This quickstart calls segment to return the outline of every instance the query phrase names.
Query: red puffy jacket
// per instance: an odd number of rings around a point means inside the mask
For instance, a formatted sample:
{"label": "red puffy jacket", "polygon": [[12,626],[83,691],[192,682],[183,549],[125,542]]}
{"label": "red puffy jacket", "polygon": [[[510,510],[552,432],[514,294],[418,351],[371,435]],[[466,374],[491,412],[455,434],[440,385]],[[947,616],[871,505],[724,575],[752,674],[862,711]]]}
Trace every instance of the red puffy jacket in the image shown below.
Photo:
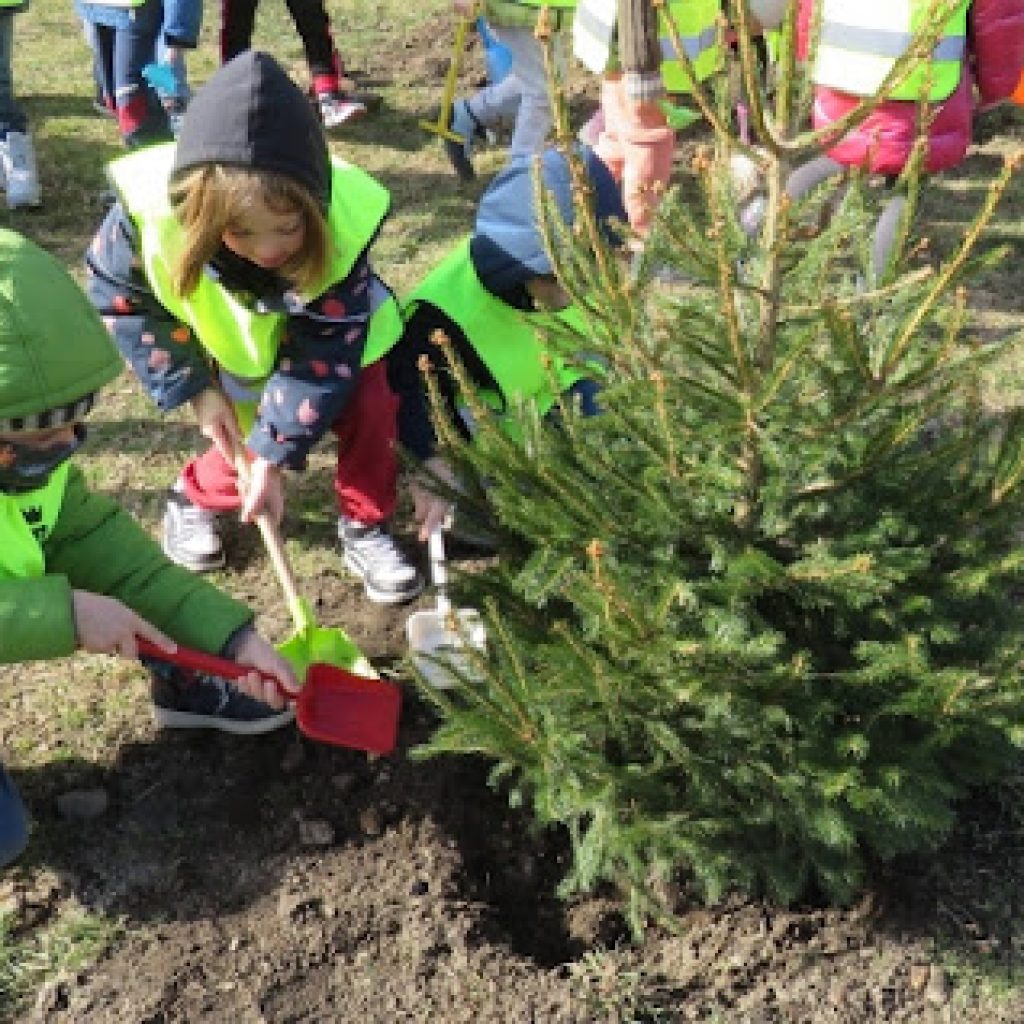
{"label": "red puffy jacket", "polygon": [[[968,49],[959,86],[939,107],[930,128],[926,170],[933,172],[958,164],[964,157],[970,143],[975,106],[986,107],[1010,97],[1024,68],[1024,4],[1019,0],[973,0],[968,15]],[[868,167],[873,173],[898,174],[906,164],[918,132],[918,105],[915,101],[895,100],[882,103],[869,117],[827,152],[829,156],[842,165]],[[845,114],[858,103],[858,97],[823,86],[816,86],[812,120],[815,128],[825,127]],[[815,0],[799,0],[798,33],[798,56],[805,59],[809,45],[809,33]]]}

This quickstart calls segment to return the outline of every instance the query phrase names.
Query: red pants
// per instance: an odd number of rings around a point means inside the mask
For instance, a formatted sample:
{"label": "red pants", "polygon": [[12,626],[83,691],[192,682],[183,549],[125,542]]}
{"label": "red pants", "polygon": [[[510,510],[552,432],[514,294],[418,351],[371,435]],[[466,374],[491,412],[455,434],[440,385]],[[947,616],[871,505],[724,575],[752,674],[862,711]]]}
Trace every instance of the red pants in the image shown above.
{"label": "red pants", "polygon": [[[338,439],[338,453],[334,484],[340,514],[363,524],[375,524],[390,517],[394,512],[397,490],[396,419],[398,400],[388,386],[385,361],[378,361],[363,369],[351,400],[332,428]],[[200,507],[220,511],[237,509],[240,505],[234,470],[213,445],[204,453],[187,464],[182,473],[187,498]]]}

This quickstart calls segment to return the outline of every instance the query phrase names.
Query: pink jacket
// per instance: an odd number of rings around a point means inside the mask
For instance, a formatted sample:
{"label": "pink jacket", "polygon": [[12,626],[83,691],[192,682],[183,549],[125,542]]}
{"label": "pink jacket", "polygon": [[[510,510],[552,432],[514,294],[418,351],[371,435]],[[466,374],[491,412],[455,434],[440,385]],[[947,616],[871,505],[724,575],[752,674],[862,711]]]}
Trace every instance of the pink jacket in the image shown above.
{"label": "pink jacket", "polygon": [[[968,53],[958,89],[940,105],[930,128],[926,170],[935,172],[960,163],[971,141],[976,87],[978,94],[977,105],[983,108],[1004,100],[1012,93],[1024,67],[1024,4],[1019,0],[973,0],[968,17]],[[918,105],[911,101],[894,100],[883,103],[862,123],[828,151],[828,155],[843,165],[868,167],[872,172],[886,174],[900,173],[907,161],[917,134]],[[812,118],[815,129],[827,126],[855,106],[859,98],[820,85],[816,88]],[[798,55],[803,59],[807,55],[814,0],[799,0],[798,35]]]}

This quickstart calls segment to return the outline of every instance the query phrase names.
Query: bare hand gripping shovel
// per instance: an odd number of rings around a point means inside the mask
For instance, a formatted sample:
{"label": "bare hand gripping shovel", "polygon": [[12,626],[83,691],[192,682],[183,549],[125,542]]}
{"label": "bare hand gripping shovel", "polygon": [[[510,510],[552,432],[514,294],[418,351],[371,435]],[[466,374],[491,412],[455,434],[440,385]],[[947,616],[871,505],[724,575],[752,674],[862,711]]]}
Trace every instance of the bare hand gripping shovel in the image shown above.
{"label": "bare hand gripping shovel", "polygon": [[[304,684],[295,699],[296,722],[303,734],[317,741],[383,755],[391,752],[395,747],[401,698],[398,688],[379,679],[357,676],[329,664],[311,664],[306,672]],[[140,655],[229,680],[238,679],[254,671],[275,684],[282,696],[290,697],[276,678],[245,665],[178,645],[176,653],[170,654],[150,641],[138,636],[137,648]]]}
{"label": "bare hand gripping shovel", "polygon": [[478,611],[470,608],[453,609],[447,594],[447,578],[442,525],[432,531],[429,538],[429,551],[432,582],[436,592],[436,608],[432,611],[418,611],[409,616],[406,623],[406,632],[414,665],[428,683],[439,690],[457,686],[460,678],[471,680],[476,678],[471,656],[467,655],[466,646],[482,652],[486,649],[486,629]]}

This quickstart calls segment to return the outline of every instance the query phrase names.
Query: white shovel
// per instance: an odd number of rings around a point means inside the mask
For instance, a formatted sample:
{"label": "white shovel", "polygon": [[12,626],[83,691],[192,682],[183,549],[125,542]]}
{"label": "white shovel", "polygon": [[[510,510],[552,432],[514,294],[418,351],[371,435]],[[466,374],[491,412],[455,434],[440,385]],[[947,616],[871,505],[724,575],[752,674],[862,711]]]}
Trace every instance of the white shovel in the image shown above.
{"label": "white shovel", "polygon": [[413,663],[429,684],[440,690],[457,686],[459,676],[470,679],[479,677],[466,650],[466,645],[482,652],[486,647],[486,630],[479,612],[473,608],[453,609],[447,595],[447,578],[443,534],[443,527],[438,526],[430,534],[428,546],[432,582],[436,592],[436,609],[432,611],[419,611],[410,615],[406,623],[407,639],[411,649]]}

